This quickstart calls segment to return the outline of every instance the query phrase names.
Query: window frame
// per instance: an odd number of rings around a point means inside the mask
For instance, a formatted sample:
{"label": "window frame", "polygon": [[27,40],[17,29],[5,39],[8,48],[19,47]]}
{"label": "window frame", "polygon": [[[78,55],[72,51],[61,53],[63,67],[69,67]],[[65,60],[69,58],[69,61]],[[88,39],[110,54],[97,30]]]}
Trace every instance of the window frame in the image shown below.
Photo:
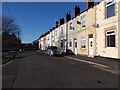
{"label": "window frame", "polygon": [[55,30],[55,35],[57,38],[57,30]]}
{"label": "window frame", "polygon": [[64,35],[63,28],[62,26],[61,29],[61,35]]}
{"label": "window frame", "polygon": [[[69,42],[69,47],[72,47],[72,39],[70,39]],[[70,43],[71,43],[71,44],[70,45]]]}
{"label": "window frame", "polygon": [[[86,28],[86,15],[85,14],[81,16],[81,28],[84,29]],[[83,28],[83,21],[85,23]],[[84,17],[84,18],[83,19],[83,17]]]}
{"label": "window frame", "polygon": [[[116,36],[116,32],[113,28],[113,30],[110,30],[106,31],[106,43],[106,48],[115,48],[116,47],[116,37],[115,39],[115,43],[114,41],[115,45],[114,47],[108,47],[107,44],[107,36],[114,35],[115,35],[115,38]],[[107,34],[109,32],[111,32],[113,31],[115,32],[111,34]]]}
{"label": "window frame", "polygon": [[[110,0],[112,1],[107,1],[105,5],[106,11],[105,10],[106,14],[106,15],[105,15],[107,20],[109,18],[115,16],[115,4],[114,0]],[[107,9],[109,6],[113,5],[114,3],[114,15],[109,17],[107,17]],[[110,2],[111,2],[111,3],[110,4]],[[109,3],[109,4],[108,5],[108,3]]]}
{"label": "window frame", "polygon": [[71,21],[69,24],[69,30],[71,31],[73,29],[72,26],[73,23]]}
{"label": "window frame", "polygon": [[[81,36],[81,48],[84,48],[82,49],[86,48],[86,39],[85,36]],[[83,40],[85,42],[83,46]],[[84,45],[85,47],[83,47]],[[84,37],[84,38],[83,39],[83,37]]]}

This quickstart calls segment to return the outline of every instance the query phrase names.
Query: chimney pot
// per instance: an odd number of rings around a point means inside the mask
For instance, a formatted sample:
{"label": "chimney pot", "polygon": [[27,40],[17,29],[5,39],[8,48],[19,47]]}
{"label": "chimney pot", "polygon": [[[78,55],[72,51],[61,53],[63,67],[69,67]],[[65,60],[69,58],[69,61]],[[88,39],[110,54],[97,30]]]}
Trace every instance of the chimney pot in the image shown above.
{"label": "chimney pot", "polygon": [[94,0],[86,0],[86,9],[87,9],[94,5]]}
{"label": "chimney pot", "polygon": [[55,27],[57,28],[59,24],[58,20],[57,22],[56,20]]}
{"label": "chimney pot", "polygon": [[74,17],[78,16],[80,14],[80,10],[79,6],[75,6],[74,9]]}
{"label": "chimney pot", "polygon": [[61,19],[60,20],[60,25],[64,24],[64,18],[63,18]]}
{"label": "chimney pot", "polygon": [[71,21],[71,16],[69,12],[66,14],[66,21],[67,23],[70,19]]}

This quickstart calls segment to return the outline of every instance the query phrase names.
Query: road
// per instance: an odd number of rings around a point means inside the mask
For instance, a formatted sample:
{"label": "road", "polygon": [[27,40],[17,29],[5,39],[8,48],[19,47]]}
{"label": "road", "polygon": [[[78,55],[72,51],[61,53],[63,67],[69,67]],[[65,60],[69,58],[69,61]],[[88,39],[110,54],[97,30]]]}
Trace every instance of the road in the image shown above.
{"label": "road", "polygon": [[118,76],[119,75],[108,72],[102,70],[92,66],[90,64],[72,60],[65,57],[51,57],[42,53],[43,52],[35,51],[25,51],[27,52],[22,52],[15,57],[12,61],[6,64],[2,67],[3,71],[3,88],[117,88],[118,86]]}

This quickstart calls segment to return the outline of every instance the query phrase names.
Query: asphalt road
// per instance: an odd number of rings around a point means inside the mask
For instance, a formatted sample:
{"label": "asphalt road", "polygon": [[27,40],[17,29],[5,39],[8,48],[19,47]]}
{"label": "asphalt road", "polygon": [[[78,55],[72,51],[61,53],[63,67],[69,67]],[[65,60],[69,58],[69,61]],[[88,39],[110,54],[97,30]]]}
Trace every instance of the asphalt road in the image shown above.
{"label": "asphalt road", "polygon": [[44,54],[40,52],[36,51],[29,51],[25,52],[22,52],[15,57],[12,61],[6,64],[2,67],[3,73],[2,72],[3,77],[2,78],[2,82],[3,88],[118,88],[118,76],[119,75],[108,72],[102,70],[92,66],[90,64],[72,60],[65,57],[51,57]]}

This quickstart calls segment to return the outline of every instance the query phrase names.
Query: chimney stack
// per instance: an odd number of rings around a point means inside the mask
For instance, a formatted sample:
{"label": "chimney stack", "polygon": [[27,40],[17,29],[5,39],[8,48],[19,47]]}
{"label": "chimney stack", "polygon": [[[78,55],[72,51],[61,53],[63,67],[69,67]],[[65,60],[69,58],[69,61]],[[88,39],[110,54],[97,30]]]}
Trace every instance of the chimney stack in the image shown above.
{"label": "chimney stack", "polygon": [[56,27],[52,27],[52,30],[56,29],[54,28]]}
{"label": "chimney stack", "polygon": [[66,16],[66,21],[67,23],[70,19],[71,21],[71,17],[70,13],[67,13]]}
{"label": "chimney stack", "polygon": [[57,28],[59,24],[58,20],[57,22],[56,20],[55,27]]}
{"label": "chimney stack", "polygon": [[86,0],[86,9],[87,9],[94,5],[94,0]]}
{"label": "chimney stack", "polygon": [[60,25],[64,24],[64,18],[63,18],[61,19],[60,20]]}
{"label": "chimney stack", "polygon": [[74,9],[74,17],[78,16],[80,14],[80,10],[79,6],[75,6]]}

